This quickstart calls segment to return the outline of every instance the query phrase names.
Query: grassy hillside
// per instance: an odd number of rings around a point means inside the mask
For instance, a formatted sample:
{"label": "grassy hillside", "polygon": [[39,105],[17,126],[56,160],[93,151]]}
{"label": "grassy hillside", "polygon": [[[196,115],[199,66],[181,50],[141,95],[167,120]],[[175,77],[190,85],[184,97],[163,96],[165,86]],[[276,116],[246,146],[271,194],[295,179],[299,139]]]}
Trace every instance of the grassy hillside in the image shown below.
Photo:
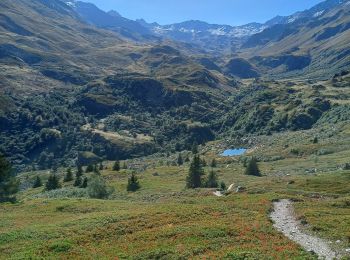
{"label": "grassy hillside", "polygon": [[[58,0],[1,0],[0,5],[0,152],[9,159],[20,185],[17,203],[0,203],[0,259],[288,259],[317,259],[313,252],[307,252],[275,229],[269,216],[274,200],[289,198],[293,201],[296,215],[302,224],[301,229],[332,242],[330,248],[349,258],[350,243],[350,75],[348,65],[349,5],[339,6],[314,18],[270,28],[249,39],[257,42],[231,56],[214,57],[188,44],[165,41],[130,42],[118,33],[94,27],[83,22],[71,7]],[[233,184],[234,189],[220,197],[214,196],[215,188],[186,189],[186,182],[197,145],[206,177],[213,170],[221,186]],[[247,165],[254,156],[263,176],[257,177],[245,175]],[[248,148],[245,155],[234,157],[219,156],[226,148]],[[52,179],[53,172],[62,186],[50,191],[44,189],[45,182]],[[127,192],[130,175],[138,178],[141,188],[134,192]],[[83,167],[83,186],[75,177],[77,167]],[[39,177],[43,183],[42,187],[32,188]],[[113,170],[115,160],[120,161],[121,170]],[[74,178],[63,181],[70,168]],[[4,188],[0,182],[0,200]]]}
{"label": "grassy hillside", "polygon": [[284,24],[277,24],[251,37],[245,44],[240,52],[241,57],[248,59],[260,69],[264,74],[279,78],[285,77],[327,78],[343,69],[348,68],[349,64],[349,41],[348,41],[350,33],[349,26],[349,5],[347,1],[344,1],[336,7],[319,13],[321,15],[303,17]]}
{"label": "grassy hillside", "polygon": [[[109,200],[99,200],[89,199],[84,189],[72,188],[72,183],[65,183],[63,189],[44,193],[42,188],[23,190],[18,196],[20,202],[14,205],[8,204],[1,205],[0,245],[2,258],[28,258],[32,257],[61,258],[107,259],[112,257],[143,259],[156,258],[167,259],[212,257],[216,258],[239,259],[243,258],[256,259],[314,259],[315,257],[284,237],[273,228],[269,215],[273,200],[280,198],[294,198],[297,216],[304,221],[304,228],[334,242],[340,240],[331,246],[336,250],[343,250],[349,247],[349,189],[350,171],[341,169],[349,161],[350,155],[348,134],[349,128],[347,124],[341,124],[329,129],[319,129],[261,137],[255,140],[247,154],[243,157],[225,158],[217,155],[226,147],[231,147],[227,142],[214,142],[200,148],[200,154],[209,162],[215,157],[217,165],[214,169],[222,180],[229,184],[245,187],[246,191],[242,193],[233,193],[223,197],[214,197],[211,189],[185,190],[185,181],[189,165],[175,166],[178,154],[172,154],[168,157],[160,154],[126,162],[130,169],[117,172],[111,170],[112,162],[103,162],[106,169],[101,172],[103,177],[115,190]],[[244,174],[243,158],[253,156],[258,158],[263,177],[250,177]],[[134,193],[126,193],[126,185],[129,174],[136,170],[142,188]],[[38,173],[45,180],[47,172],[32,172],[19,175],[23,187],[27,187]],[[313,143],[314,135],[318,136],[319,142]],[[334,140],[342,140],[342,145],[335,144]],[[205,173],[209,173],[210,167],[206,166]],[[59,174],[65,171],[59,168]]]}
{"label": "grassy hillside", "polygon": [[[125,41],[117,33],[97,28],[82,22],[72,8],[58,0],[5,1],[1,3],[0,18],[0,67],[1,73],[0,140],[2,144],[0,151],[12,161],[17,171],[56,168],[60,166],[73,166],[77,163],[88,163],[91,159],[111,160],[133,158],[158,152],[190,150],[194,142],[200,144],[220,138],[267,134],[289,130],[309,129],[321,121],[327,126],[327,118],[343,121],[348,119],[347,106],[349,79],[347,75],[339,75],[330,81],[318,82],[303,81],[293,77],[283,81],[259,80],[247,79],[240,81],[233,77],[259,77],[258,69],[242,59],[234,59],[222,70],[213,62],[221,59],[200,55],[189,46],[168,41],[155,44],[138,43]],[[343,13],[336,22],[343,21]]]}
{"label": "grassy hillside", "polygon": [[[194,141],[200,143],[213,139],[213,134],[206,124],[197,123],[197,127],[187,127],[189,119],[196,121],[204,107],[211,112],[211,117],[217,116],[219,112],[217,108],[238,83],[218,72],[210,72],[187,55],[172,46],[163,44],[156,45],[138,44],[122,40],[116,33],[96,28],[82,22],[72,9],[58,0],[43,1],[35,0],[27,1],[17,0],[15,1],[2,1],[0,28],[1,111],[0,115],[1,143],[0,151],[9,157],[18,170],[56,167],[61,164],[73,165],[82,152],[91,152],[106,159],[120,159],[153,153],[166,141],[173,140],[171,146],[186,134],[189,148]],[[111,134],[130,137],[129,142],[117,142],[105,137]],[[149,136],[147,144],[135,142],[139,145],[132,146],[134,136]],[[195,140],[192,133],[203,130],[204,134]],[[183,110],[175,120],[170,120],[178,110]],[[86,124],[92,124],[91,129],[83,129]],[[129,117],[132,120],[121,120]]]}

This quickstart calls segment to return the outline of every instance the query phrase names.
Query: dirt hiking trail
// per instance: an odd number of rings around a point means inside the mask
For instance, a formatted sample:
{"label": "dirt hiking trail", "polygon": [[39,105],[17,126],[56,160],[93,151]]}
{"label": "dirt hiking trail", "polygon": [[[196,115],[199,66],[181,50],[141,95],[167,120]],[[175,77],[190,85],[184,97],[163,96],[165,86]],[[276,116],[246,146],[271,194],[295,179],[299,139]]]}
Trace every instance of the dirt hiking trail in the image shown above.
{"label": "dirt hiking trail", "polygon": [[284,234],[286,236],[295,242],[299,244],[308,251],[313,252],[321,259],[340,259],[340,256],[329,247],[329,242],[313,235],[308,234],[300,228],[300,222],[296,218],[294,214],[293,205],[292,201],[284,199],[274,203],[274,210],[271,214],[271,218],[274,222],[274,227]]}

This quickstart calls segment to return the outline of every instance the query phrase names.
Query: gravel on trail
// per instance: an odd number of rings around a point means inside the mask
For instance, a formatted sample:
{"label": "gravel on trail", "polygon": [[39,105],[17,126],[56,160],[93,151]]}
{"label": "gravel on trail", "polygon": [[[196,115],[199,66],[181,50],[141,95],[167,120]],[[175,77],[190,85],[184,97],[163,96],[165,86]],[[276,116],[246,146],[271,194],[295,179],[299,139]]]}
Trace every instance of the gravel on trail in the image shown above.
{"label": "gravel on trail", "polygon": [[296,218],[294,213],[292,201],[285,199],[273,203],[275,209],[271,214],[271,218],[274,222],[274,227],[281,232],[290,239],[299,244],[305,249],[310,252],[314,252],[320,259],[324,259],[329,260],[334,259],[338,259],[341,257],[329,247],[329,242],[318,237],[313,235],[308,234],[300,228],[300,222]]}

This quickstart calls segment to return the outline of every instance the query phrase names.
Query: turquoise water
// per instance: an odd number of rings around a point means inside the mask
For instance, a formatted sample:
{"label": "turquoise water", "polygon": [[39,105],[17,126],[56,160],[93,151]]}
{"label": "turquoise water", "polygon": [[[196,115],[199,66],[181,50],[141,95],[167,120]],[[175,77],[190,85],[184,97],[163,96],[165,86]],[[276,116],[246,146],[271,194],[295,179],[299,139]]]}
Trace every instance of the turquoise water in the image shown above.
{"label": "turquoise water", "polygon": [[221,155],[227,157],[242,155],[247,151],[247,149],[241,148],[239,149],[229,149],[224,151]]}

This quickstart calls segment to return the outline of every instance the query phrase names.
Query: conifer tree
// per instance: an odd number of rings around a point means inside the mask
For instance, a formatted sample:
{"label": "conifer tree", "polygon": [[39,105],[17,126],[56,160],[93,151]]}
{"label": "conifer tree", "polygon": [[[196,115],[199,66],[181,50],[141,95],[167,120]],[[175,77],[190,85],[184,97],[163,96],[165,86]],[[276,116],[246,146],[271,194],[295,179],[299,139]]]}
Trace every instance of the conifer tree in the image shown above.
{"label": "conifer tree", "polygon": [[66,174],[64,178],[64,182],[69,182],[73,180],[73,174],[71,168],[68,168]]}
{"label": "conifer tree", "polygon": [[90,164],[89,164],[86,169],[86,173],[90,173],[94,171],[94,165]]}
{"label": "conifer tree", "polygon": [[204,175],[204,171],[202,167],[202,163],[200,157],[197,155],[195,155],[191,163],[189,171],[187,178],[187,188],[198,188],[202,186],[202,176]]}
{"label": "conifer tree", "polygon": [[192,146],[191,150],[193,154],[197,154],[198,152],[198,145],[195,141]]}
{"label": "conifer tree", "polygon": [[79,164],[77,167],[77,171],[76,175],[78,176],[82,176],[83,174],[83,170],[81,165]]}
{"label": "conifer tree", "polygon": [[127,169],[128,167],[127,168],[127,163],[125,161],[123,164],[123,169]]}
{"label": "conifer tree", "polygon": [[101,161],[99,165],[99,170],[102,171],[103,169],[103,163]]}
{"label": "conifer tree", "polygon": [[184,161],[183,163],[183,159],[181,153],[180,153],[177,160],[177,163],[179,166],[183,165]]}
{"label": "conifer tree", "polygon": [[212,170],[211,170],[209,174],[207,179],[206,186],[208,188],[217,188],[219,186],[218,183],[218,178],[216,173]]}
{"label": "conifer tree", "polygon": [[49,177],[47,182],[45,186],[47,191],[58,189],[61,187],[59,181],[59,180],[56,174],[51,174]]}
{"label": "conifer tree", "polygon": [[93,170],[94,173],[98,175],[100,175],[100,173],[99,168],[97,164],[95,164]]}
{"label": "conifer tree", "polygon": [[88,184],[88,180],[86,176],[83,180],[83,181],[80,187],[83,188],[87,188]]}
{"label": "conifer tree", "polygon": [[16,199],[14,195],[14,194],[18,192],[18,190],[19,184],[12,173],[12,171],[10,163],[1,155],[0,156],[0,202],[12,201],[13,203]]}
{"label": "conifer tree", "polygon": [[217,167],[217,163],[215,159],[216,158],[214,158],[211,163],[210,166],[213,168]]}
{"label": "conifer tree", "polygon": [[37,188],[42,186],[43,185],[42,182],[41,178],[38,176],[37,175],[33,185],[33,188]]}
{"label": "conifer tree", "polygon": [[227,187],[224,181],[221,181],[220,185],[220,189],[223,191],[224,191],[228,188]]}
{"label": "conifer tree", "polygon": [[259,177],[262,176],[260,171],[258,165],[256,158],[253,157],[248,163],[247,166],[246,171],[246,175],[257,176]]}
{"label": "conifer tree", "polygon": [[140,185],[137,177],[133,172],[132,175],[129,177],[127,187],[127,191],[131,191],[134,192],[138,190],[139,188],[140,190]]}
{"label": "conifer tree", "polygon": [[80,187],[82,184],[82,177],[78,176],[77,176],[73,185],[75,186],[73,187]]}
{"label": "conifer tree", "polygon": [[83,176],[83,172],[78,170],[75,175],[75,177],[76,179],[82,177]]}
{"label": "conifer tree", "polygon": [[118,160],[114,162],[113,167],[113,171],[120,171],[120,163]]}

